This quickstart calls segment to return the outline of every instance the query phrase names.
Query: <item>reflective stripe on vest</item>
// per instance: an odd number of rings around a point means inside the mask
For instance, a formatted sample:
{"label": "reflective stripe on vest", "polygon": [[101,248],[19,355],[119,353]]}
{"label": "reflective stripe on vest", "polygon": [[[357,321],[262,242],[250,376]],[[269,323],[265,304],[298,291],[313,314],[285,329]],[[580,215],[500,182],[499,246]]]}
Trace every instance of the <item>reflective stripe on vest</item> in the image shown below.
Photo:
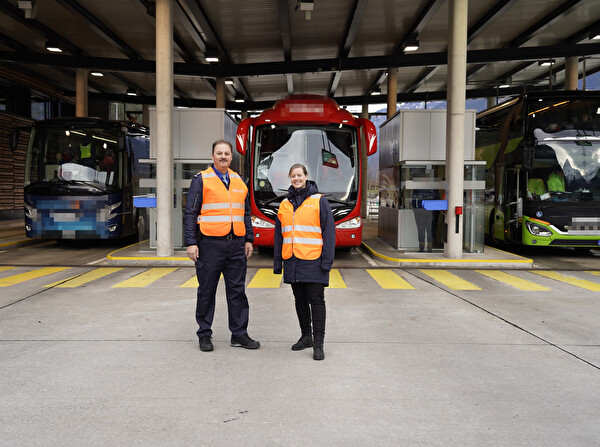
{"label": "reflective stripe on vest", "polygon": [[232,226],[235,236],[243,236],[247,233],[244,222],[245,202],[248,191],[246,186],[240,176],[231,170],[228,171],[230,180],[229,189],[227,189],[220,177],[214,171],[212,167],[206,170],[201,172],[203,182],[202,205],[200,212],[197,218],[201,233],[208,236],[224,236],[230,233]]}
{"label": "reflective stripe on vest", "polygon": [[284,199],[279,208],[278,217],[281,224],[283,240],[282,251],[283,260],[291,258],[292,254],[298,259],[311,260],[317,259],[321,256],[323,243],[321,226],[320,225],[320,202],[321,194],[314,194],[308,198],[294,211],[293,206],[288,199]]}

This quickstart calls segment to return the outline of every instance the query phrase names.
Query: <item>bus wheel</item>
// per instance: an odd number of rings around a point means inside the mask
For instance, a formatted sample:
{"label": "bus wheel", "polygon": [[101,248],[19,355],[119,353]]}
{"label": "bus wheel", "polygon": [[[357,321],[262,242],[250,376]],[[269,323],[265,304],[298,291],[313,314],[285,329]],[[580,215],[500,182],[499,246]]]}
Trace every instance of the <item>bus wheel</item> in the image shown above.
{"label": "bus wheel", "polygon": [[138,238],[140,241],[144,240],[148,238],[148,227],[147,216],[145,210],[138,210],[137,215],[136,223],[137,227]]}

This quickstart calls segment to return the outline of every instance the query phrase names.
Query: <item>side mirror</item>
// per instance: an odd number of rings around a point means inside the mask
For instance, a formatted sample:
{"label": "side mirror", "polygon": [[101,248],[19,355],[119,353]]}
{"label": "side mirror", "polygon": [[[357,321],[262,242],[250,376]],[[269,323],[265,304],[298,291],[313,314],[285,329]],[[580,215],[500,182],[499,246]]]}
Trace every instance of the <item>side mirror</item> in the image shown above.
{"label": "side mirror", "polygon": [[11,131],[9,145],[10,148],[13,152],[17,150],[19,141],[20,133],[20,129],[16,128]]}
{"label": "side mirror", "polygon": [[242,155],[245,155],[247,150],[248,132],[249,134],[250,127],[254,124],[255,120],[254,118],[246,118],[241,121],[238,126],[236,134],[236,151]]}
{"label": "side mirror", "polygon": [[369,120],[365,118],[358,118],[358,126],[362,128],[365,136],[367,156],[374,154],[377,150],[377,137],[375,125]]}

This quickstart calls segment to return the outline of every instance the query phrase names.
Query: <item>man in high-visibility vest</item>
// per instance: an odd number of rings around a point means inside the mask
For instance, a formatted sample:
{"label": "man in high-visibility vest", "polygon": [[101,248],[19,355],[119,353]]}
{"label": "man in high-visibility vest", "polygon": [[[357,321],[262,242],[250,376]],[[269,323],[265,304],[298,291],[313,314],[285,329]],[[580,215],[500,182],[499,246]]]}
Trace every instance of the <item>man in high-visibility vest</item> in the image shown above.
{"label": "man in high-visibility vest", "polygon": [[229,168],[233,156],[231,143],[225,140],[217,140],[212,146],[213,165],[193,177],[188,193],[184,215],[185,241],[188,257],[195,262],[198,282],[196,315],[200,350],[205,351],[212,351],[214,347],[211,340],[217,284],[222,273],[225,279],[231,341],[231,346],[249,349],[258,349],[261,343],[250,338],[247,332],[249,308],[245,287],[247,260],[252,254],[253,233],[247,187],[239,175]]}

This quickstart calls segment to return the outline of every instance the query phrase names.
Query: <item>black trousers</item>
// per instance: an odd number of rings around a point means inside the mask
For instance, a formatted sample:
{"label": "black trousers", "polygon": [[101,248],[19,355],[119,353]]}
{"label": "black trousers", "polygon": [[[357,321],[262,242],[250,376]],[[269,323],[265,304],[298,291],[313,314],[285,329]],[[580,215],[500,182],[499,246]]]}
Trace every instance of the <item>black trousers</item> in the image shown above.
{"label": "black trousers", "polygon": [[236,336],[247,333],[249,313],[249,307],[247,297],[245,293],[245,284],[247,265],[244,248],[245,242],[245,237],[238,237],[230,240],[223,240],[207,238],[202,238],[199,244],[199,257],[195,264],[198,283],[196,313],[196,318],[199,328],[197,332],[198,337],[212,334],[211,326],[214,318],[216,292],[219,279],[222,272],[225,281],[229,328],[232,334]]}
{"label": "black trousers", "polygon": [[295,299],[295,306],[302,335],[310,335],[311,331],[311,319],[312,321],[313,337],[315,345],[322,345],[324,340],[326,315],[326,310],[324,296],[324,284],[314,283],[294,283],[291,284]]}

